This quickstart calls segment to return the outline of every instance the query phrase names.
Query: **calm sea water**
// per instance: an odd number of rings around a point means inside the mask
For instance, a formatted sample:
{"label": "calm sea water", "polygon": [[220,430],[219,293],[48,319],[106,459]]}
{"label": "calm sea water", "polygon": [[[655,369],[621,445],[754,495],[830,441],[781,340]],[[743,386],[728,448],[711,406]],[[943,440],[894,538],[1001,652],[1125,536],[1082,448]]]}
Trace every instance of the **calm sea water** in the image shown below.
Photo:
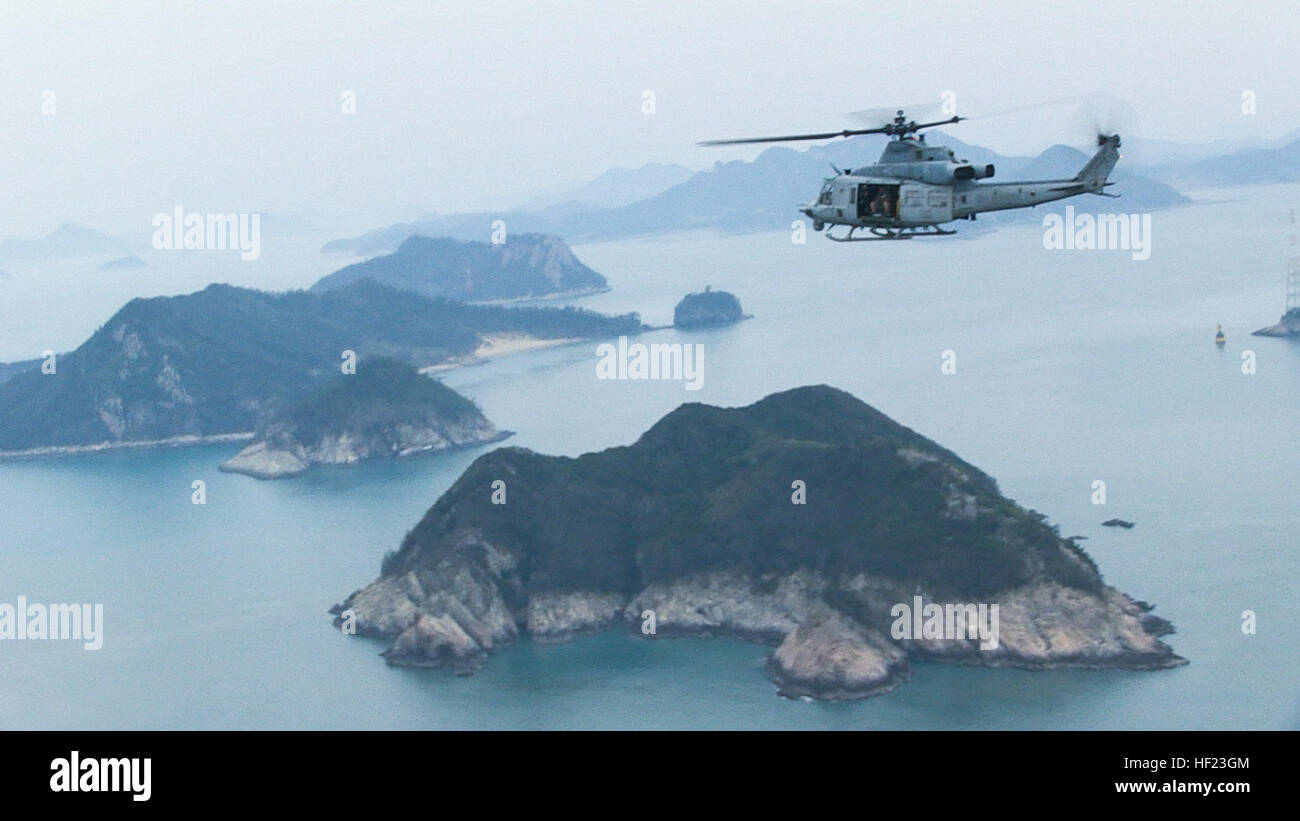
{"label": "calm sea water", "polygon": [[[743,405],[776,390],[820,382],[842,387],[998,477],[1003,492],[1079,535],[1111,584],[1150,602],[1179,628],[1169,640],[1191,665],[1154,673],[1071,671],[1043,673],[920,665],[901,690],[866,702],[826,704],[781,699],[763,673],[766,647],[726,639],[656,640],[611,633],[560,645],[517,644],[470,677],[385,666],[378,642],[339,635],[325,610],[377,574],[379,561],[481,450],[319,472],[293,481],[261,482],[215,470],[237,445],[0,464],[0,601],[103,602],[106,625],[104,649],[88,653],[72,642],[0,642],[0,728],[1300,728],[1300,653],[1296,653],[1300,463],[1300,344],[1247,336],[1282,312],[1288,208],[1300,198],[1300,186],[1275,186],[1199,193],[1200,205],[1154,214],[1152,258],[1137,263],[1125,252],[1046,251],[1037,225],[1012,226],[983,237],[841,246],[813,236],[801,247],[783,233],[730,237],[688,235],[579,247],[580,257],[609,278],[614,291],[579,302],[606,311],[639,310],[648,323],[667,323],[679,297],[706,284],[735,292],[754,319],[726,329],[691,333],[656,331],[650,339],[704,344],[704,389],[686,392],[681,383],[597,381],[594,343],[535,352],[449,373],[445,381],[475,399],[498,425],[519,432],[509,443],[569,455],[629,442],[684,400]],[[19,275],[0,282],[0,300],[100,323],[120,304],[123,286],[38,285]],[[43,349],[37,322],[6,329],[3,350]],[[267,286],[306,285],[333,263],[312,258],[297,263],[300,279]],[[190,504],[191,481],[207,482],[207,505]],[[1138,522],[1129,532],[1100,527],[1112,515]],[[1240,632],[1243,610],[1257,613],[1257,635]],[[1107,482],[1107,505],[1089,502],[1096,479]],[[957,374],[939,372],[944,350],[956,352]],[[1245,349],[1256,354],[1257,374],[1240,371]],[[1216,321],[1225,326],[1226,350],[1212,345]],[[184,291],[151,281],[135,293]]]}

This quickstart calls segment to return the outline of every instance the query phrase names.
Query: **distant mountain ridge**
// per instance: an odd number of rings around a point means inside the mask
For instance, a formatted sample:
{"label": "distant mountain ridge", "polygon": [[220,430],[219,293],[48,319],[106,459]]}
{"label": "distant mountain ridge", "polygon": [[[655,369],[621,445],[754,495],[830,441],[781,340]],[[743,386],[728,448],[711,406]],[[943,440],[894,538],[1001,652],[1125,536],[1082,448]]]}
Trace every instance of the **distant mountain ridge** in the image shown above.
{"label": "distant mountain ridge", "polygon": [[1242,149],[1272,149],[1281,148],[1300,138],[1300,127],[1274,139],[1255,137],[1225,138],[1202,143],[1191,143],[1134,137],[1125,137],[1126,155],[1131,152],[1134,163],[1140,167],[1186,163],[1226,156]]}
{"label": "distant mountain ridge", "polygon": [[1160,167],[1154,171],[1161,176],[1186,185],[1221,186],[1246,185],[1300,181],[1300,138],[1288,144],[1275,148],[1244,148],[1224,156],[1208,158],[1186,165]]}
{"label": "distant mountain ridge", "polygon": [[29,262],[74,257],[121,254],[129,250],[125,243],[105,233],[82,226],[66,223],[45,236],[37,239],[6,239],[0,242],[0,261]]}
{"label": "distant mountain ridge", "polygon": [[99,266],[99,270],[103,271],[107,271],[131,269],[146,267],[145,261],[139,257],[134,255],[130,255],[122,257],[114,258],[103,263]]}
{"label": "distant mountain ridge", "polygon": [[607,170],[594,179],[580,186],[533,198],[524,207],[532,211],[552,206],[569,204],[581,206],[588,209],[620,207],[658,194],[684,181],[694,174],[693,170],[677,164],[648,163],[637,169],[615,168]]}
{"label": "distant mountain ridge", "polygon": [[[835,141],[803,150],[780,146],[767,149],[752,161],[722,161],[651,197],[614,208],[575,208],[571,203],[534,210],[519,208],[506,211],[434,216],[374,230],[353,238],[330,241],[323,250],[367,254],[389,252],[413,234],[475,239],[485,238],[494,219],[504,220],[514,231],[539,232],[563,237],[568,242],[601,241],[672,232],[704,229],[738,233],[784,229],[802,218],[796,208],[812,199],[833,164],[841,169],[875,163],[887,138],[871,135]],[[1037,157],[1008,157],[939,133],[932,133],[929,142],[950,146],[958,157],[982,164],[993,163],[997,168],[996,181],[1027,179],[1022,173],[1057,163],[1066,157],[1079,162],[1074,168],[1060,169],[1068,179],[1079,171],[1088,156],[1064,146],[1051,147]],[[1122,194],[1125,210],[1149,210],[1191,202],[1168,185],[1132,171],[1121,162],[1112,179],[1118,183],[1112,190]],[[992,213],[986,217],[996,221],[1041,219],[1042,208]]]}
{"label": "distant mountain ridge", "polygon": [[348,285],[365,278],[430,296],[471,302],[548,297],[594,293],[609,289],[605,278],[581,262],[563,241],[554,236],[526,233],[510,233],[501,244],[415,235],[407,237],[393,253],[350,265],[322,278],[310,290],[320,292]]}

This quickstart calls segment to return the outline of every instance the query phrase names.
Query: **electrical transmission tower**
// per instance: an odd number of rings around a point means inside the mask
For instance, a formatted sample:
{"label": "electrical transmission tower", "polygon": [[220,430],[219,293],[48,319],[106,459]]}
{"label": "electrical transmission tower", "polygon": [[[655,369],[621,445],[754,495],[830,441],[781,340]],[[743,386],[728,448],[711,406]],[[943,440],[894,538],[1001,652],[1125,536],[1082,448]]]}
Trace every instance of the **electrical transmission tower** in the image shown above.
{"label": "electrical transmission tower", "polygon": [[1291,254],[1288,259],[1288,271],[1286,305],[1286,313],[1300,312],[1300,248],[1297,244],[1297,230],[1295,213],[1293,208],[1290,213],[1291,231]]}

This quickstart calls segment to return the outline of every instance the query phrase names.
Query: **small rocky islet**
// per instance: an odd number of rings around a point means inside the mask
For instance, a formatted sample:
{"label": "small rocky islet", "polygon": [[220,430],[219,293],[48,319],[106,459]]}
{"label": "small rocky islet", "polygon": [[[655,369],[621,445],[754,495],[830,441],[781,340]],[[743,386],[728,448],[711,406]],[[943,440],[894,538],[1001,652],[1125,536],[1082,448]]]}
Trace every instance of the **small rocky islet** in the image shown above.
{"label": "small rocky islet", "polygon": [[748,317],[743,312],[738,298],[729,292],[712,290],[710,286],[706,286],[704,291],[686,295],[675,307],[673,327],[680,329],[689,329],[715,327],[732,324]]}
{"label": "small rocky islet", "polygon": [[[651,621],[655,636],[724,635],[771,644],[768,667],[782,694],[827,699],[863,698],[890,691],[910,676],[914,661],[938,661],[991,667],[1161,669],[1187,663],[1159,638],[1174,631],[1151,607],[1105,584],[1093,560],[1040,515],[1004,497],[990,476],[843,391],[816,385],[778,393],[739,409],[685,403],[631,444],[573,458],[546,456],[518,447],[501,447],[478,458],[382,562],[380,577],[330,610],[347,631],[386,640],[385,660],[394,665],[448,667],[467,674],[522,636],[549,642],[614,627],[642,633]],[[899,608],[915,603],[946,609],[987,606],[998,623],[994,642],[931,635],[928,629],[899,638]]]}

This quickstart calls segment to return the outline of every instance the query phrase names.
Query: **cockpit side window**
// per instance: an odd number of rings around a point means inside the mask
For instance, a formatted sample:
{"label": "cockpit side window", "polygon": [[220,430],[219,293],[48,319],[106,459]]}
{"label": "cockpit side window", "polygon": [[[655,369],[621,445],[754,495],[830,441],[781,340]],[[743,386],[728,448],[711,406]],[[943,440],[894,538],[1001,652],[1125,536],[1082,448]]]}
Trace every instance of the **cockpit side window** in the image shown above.
{"label": "cockpit side window", "polygon": [[832,196],[833,185],[832,181],[827,180],[824,184],[818,200],[819,204],[824,205],[830,205]]}

